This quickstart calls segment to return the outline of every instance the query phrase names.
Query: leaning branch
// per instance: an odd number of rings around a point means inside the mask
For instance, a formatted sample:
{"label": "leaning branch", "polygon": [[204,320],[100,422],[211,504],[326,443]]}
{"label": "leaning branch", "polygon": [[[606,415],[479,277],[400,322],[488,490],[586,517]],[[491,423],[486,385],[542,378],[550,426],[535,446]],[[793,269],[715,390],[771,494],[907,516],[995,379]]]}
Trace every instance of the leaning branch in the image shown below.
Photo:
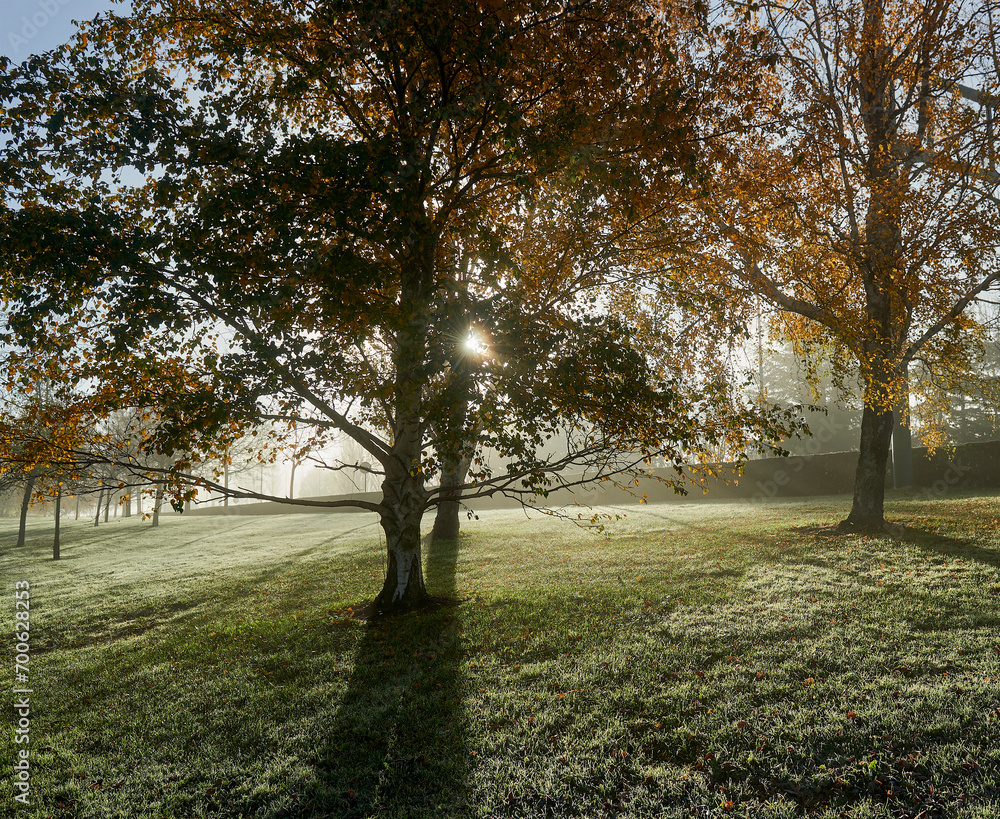
{"label": "leaning branch", "polygon": [[250,341],[268,360],[272,367],[284,377],[288,385],[301,397],[330,418],[334,426],[362,445],[369,453],[386,466],[391,458],[389,448],[379,439],[363,428],[353,423],[328,402],[316,395],[299,376],[280,360],[279,351],[275,349],[272,343],[261,334],[250,328],[247,323],[235,318],[190,288],[174,280],[173,285],[191,299],[210,315],[226,323]]}
{"label": "leaning branch", "polygon": [[242,487],[237,488],[227,487],[217,481],[170,467],[162,467],[121,460],[88,452],[69,450],[67,454],[93,465],[97,464],[124,469],[135,477],[145,478],[147,483],[154,475],[159,477],[158,483],[177,482],[205,488],[222,496],[240,499],[252,499],[268,502],[328,509],[339,508],[358,508],[381,515],[387,510],[380,504],[358,499],[330,500],[329,501],[296,499],[258,492]]}
{"label": "leaning branch", "polygon": [[1000,281],[1000,271],[985,277],[978,285],[970,290],[964,295],[941,317],[913,342],[908,346],[904,354],[903,360],[905,364],[913,359],[918,351],[949,324],[956,320],[969,304],[976,299],[978,295],[989,289],[993,283]]}

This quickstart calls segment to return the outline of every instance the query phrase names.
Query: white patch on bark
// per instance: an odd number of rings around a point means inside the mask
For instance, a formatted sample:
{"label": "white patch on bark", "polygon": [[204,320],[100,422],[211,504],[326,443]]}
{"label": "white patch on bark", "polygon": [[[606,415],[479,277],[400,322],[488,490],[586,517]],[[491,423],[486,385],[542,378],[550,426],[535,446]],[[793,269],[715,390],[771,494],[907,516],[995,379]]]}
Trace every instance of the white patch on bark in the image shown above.
{"label": "white patch on bark", "polygon": [[401,599],[407,587],[411,569],[415,556],[414,552],[406,550],[398,550],[396,555],[397,571],[397,585],[392,598],[391,602],[395,602]]}

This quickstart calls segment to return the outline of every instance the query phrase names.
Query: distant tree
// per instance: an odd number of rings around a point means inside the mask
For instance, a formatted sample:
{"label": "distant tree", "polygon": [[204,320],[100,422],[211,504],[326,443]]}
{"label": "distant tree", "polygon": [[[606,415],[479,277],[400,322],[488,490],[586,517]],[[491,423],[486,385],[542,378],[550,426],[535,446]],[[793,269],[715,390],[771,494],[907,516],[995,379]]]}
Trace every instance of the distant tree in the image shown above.
{"label": "distant tree", "polygon": [[61,557],[61,544],[60,540],[61,526],[61,518],[62,482],[57,482],[54,511],[53,554],[53,559],[58,561]]}
{"label": "distant tree", "polygon": [[21,475],[23,485],[20,509],[18,535],[16,543],[16,547],[24,547],[26,540],[26,532],[27,516],[32,502],[35,485],[41,472],[40,468],[36,466],[31,468],[25,473]]}
{"label": "distant tree", "polygon": [[[853,504],[845,527],[884,529],[884,482],[895,406],[906,407],[906,373],[912,361],[947,362],[968,372],[969,354],[984,330],[968,308],[1000,279],[1000,222],[996,217],[996,185],[991,107],[997,98],[995,4],[934,0],[914,4],[897,0],[796,0],[785,4],[765,3],[746,13],[747,26],[728,45],[760,66],[753,78],[713,112],[715,163],[692,222],[706,251],[691,254],[692,267],[700,265],[707,279],[736,281],[779,309],[786,336],[840,352],[837,360],[853,359],[861,380],[863,412]],[[966,101],[964,83],[976,84],[979,105]]]}
{"label": "distant tree", "polygon": [[[20,490],[21,497],[17,546],[25,546],[27,516],[32,502],[48,497],[61,501],[63,487],[80,479],[85,464],[72,453],[81,449],[91,430],[70,396],[50,380],[40,376],[35,368],[25,367],[25,361],[17,354],[11,354],[2,367],[7,386],[7,401],[0,413],[0,488]],[[59,521],[56,517],[55,541],[58,542]]]}

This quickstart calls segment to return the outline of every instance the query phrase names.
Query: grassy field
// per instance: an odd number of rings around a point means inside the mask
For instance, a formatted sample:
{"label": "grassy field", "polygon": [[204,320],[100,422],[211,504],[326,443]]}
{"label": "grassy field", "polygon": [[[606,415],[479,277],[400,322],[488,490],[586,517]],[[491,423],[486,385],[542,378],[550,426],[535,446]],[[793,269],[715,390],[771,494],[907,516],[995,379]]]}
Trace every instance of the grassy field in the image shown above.
{"label": "grassy field", "polygon": [[[157,531],[133,518],[101,526],[65,523],[62,561],[50,560],[49,520],[34,520],[26,548],[14,550],[14,521],[0,531],[4,621],[13,622],[15,580],[31,582],[31,805],[18,808],[9,782],[14,748],[8,728],[0,745],[0,816],[37,817],[729,817],[1000,817],[1000,498],[954,495],[939,500],[893,499],[889,516],[910,528],[902,540],[833,535],[829,528],[847,509],[844,497],[769,504],[635,506],[603,536],[560,521],[503,511],[483,513],[455,547],[430,551],[425,565],[430,591],[462,601],[438,612],[369,625],[351,618],[350,609],[377,593],[385,562],[372,516],[302,515],[259,518],[167,518]],[[12,690],[12,658],[0,669],[0,688]]]}

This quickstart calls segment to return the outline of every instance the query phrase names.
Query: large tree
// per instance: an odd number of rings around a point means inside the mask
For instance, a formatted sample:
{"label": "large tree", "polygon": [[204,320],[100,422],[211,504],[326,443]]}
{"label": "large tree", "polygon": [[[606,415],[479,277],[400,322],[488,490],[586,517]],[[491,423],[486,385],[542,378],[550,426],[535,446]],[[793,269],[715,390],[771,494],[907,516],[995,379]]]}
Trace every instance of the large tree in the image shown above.
{"label": "large tree", "polygon": [[906,370],[914,360],[961,362],[983,331],[969,307],[1000,279],[1000,223],[996,218],[992,101],[996,87],[994,4],[953,0],[795,0],[737,9],[748,25],[727,47],[762,66],[755,83],[715,110],[715,167],[692,218],[706,249],[693,255],[708,278],[739,283],[780,310],[785,334],[798,340],[801,350],[840,350],[854,360],[861,380],[864,406],[853,503],[846,527],[884,528],[884,483],[895,408],[906,413]]}
{"label": "large tree", "polygon": [[[625,323],[608,314],[587,288],[552,287],[559,297],[539,299],[548,278],[597,270],[595,260],[571,244],[559,264],[527,266],[509,232],[575,178],[594,179],[604,146],[640,132],[684,154],[686,99],[678,91],[669,46],[674,25],[643,3],[455,0],[218,3],[175,1],[137,4],[133,18],[107,17],[70,48],[8,68],[2,77],[8,139],[3,158],[7,195],[0,230],[13,336],[34,347],[55,343],[47,320],[71,314],[76,322],[78,370],[105,402],[156,408],[161,420],[148,452],[188,452],[169,467],[170,481],[262,420],[298,428],[300,453],[344,434],[368,452],[382,488],[382,501],[346,500],[320,504],[360,506],[378,514],[388,542],[387,573],[374,607],[381,612],[412,608],[426,600],[420,553],[420,518],[437,503],[501,492],[523,497],[624,473],[659,455],[678,465],[708,439],[750,423],[777,436],[768,416],[718,417],[713,396],[686,390],[652,370]],[[467,480],[434,484],[456,455],[473,464]],[[473,363],[465,342],[472,330],[483,334],[484,348]],[[558,435],[568,443],[553,455],[544,445]]]}

